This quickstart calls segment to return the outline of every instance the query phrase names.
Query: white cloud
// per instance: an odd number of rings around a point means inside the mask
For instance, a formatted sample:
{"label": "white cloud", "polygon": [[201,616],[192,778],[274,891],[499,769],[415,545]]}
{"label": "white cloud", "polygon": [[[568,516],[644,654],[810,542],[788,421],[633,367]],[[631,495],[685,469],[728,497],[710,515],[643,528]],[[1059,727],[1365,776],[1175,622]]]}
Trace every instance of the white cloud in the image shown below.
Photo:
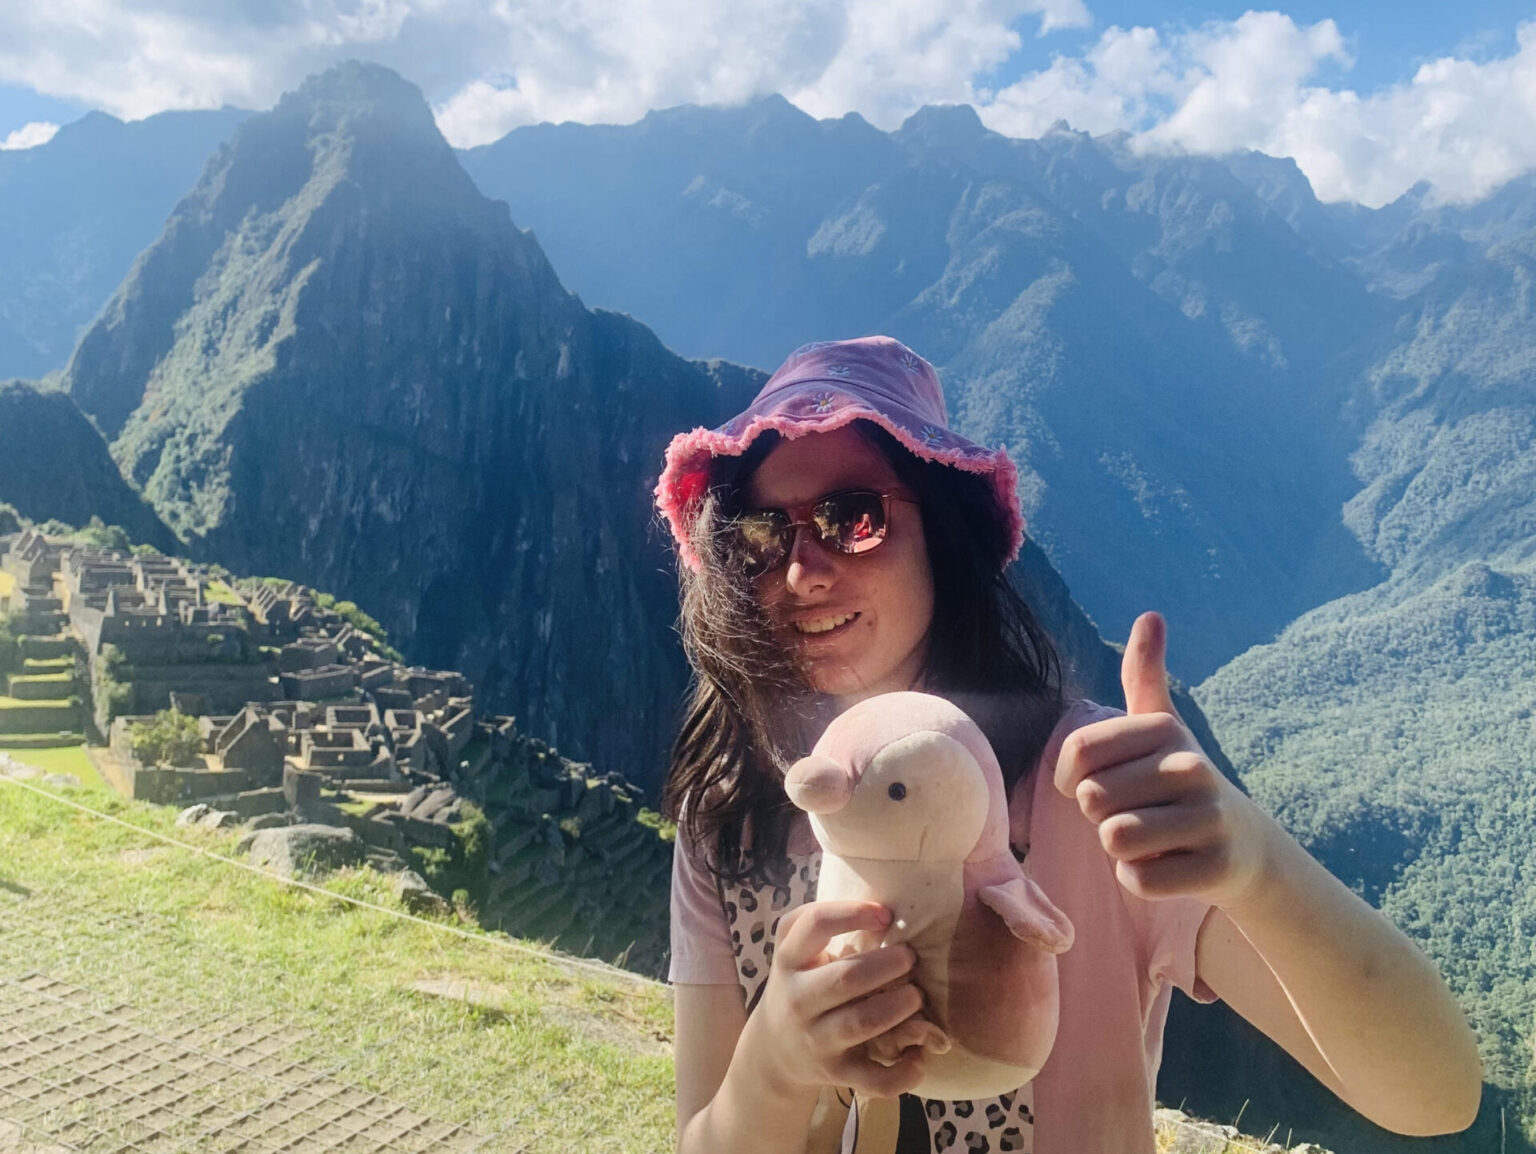
{"label": "white cloud", "polygon": [[1091,18],[1082,0],[961,0],[936,6],[925,0],[727,0],[711,5],[692,0],[651,0],[641,5],[609,0],[574,0],[554,9],[502,0],[495,10],[503,23],[504,79],[473,78],[438,108],[438,120],[449,139],[462,146],[488,142],[518,125],[540,120],[631,122],[650,109],[688,102],[727,104],[778,91],[815,116],[838,116],[855,109],[877,124],[892,128],[923,103],[965,101],[975,97],[970,78],[1003,64],[1020,46],[1019,24],[1036,24],[1041,35],[1062,28],[1087,26]]}
{"label": "white cloud", "polygon": [[25,150],[48,143],[59,129],[59,125],[49,122],[30,122],[11,132],[0,142],[0,150]]}
{"label": "white cloud", "polygon": [[1082,58],[1057,57],[1049,68],[1022,78],[979,106],[984,121],[998,131],[1024,136],[1037,135],[1059,116],[1094,134],[1119,128],[1136,133],[1135,144],[1142,149],[1212,153],[1251,149],[1295,159],[1321,199],[1386,204],[1420,181],[1429,181],[1441,200],[1472,200],[1536,166],[1536,22],[1520,26],[1514,55],[1478,61],[1449,57],[1424,64],[1409,82],[1366,95],[1314,83],[1324,68],[1348,69],[1352,62],[1344,37],[1332,19],[1300,27],[1289,16],[1274,12],[1248,12],[1238,19],[1167,35],[1150,28],[1110,28]]}
{"label": "white cloud", "polygon": [[638,119],[651,109],[685,103],[733,103],[806,84],[827,69],[847,33],[848,17],[843,0],[747,0],[711,5],[689,0],[650,0],[645,4],[598,0],[573,0],[557,6],[502,0],[494,6],[494,25],[484,32],[497,46],[495,69],[473,76],[437,108],[438,122],[450,140],[462,146],[489,142],[517,125],[544,120],[623,123]]}
{"label": "white cloud", "polygon": [[1037,136],[1059,118],[1092,133],[1126,129],[1140,148],[1208,153],[1247,148],[1295,158],[1323,198],[1383,203],[1424,179],[1445,199],[1471,199],[1536,165],[1536,22],[1520,27],[1514,53],[1494,58],[1483,44],[1423,65],[1409,82],[1362,94],[1338,84],[1352,63],[1345,33],[1333,19],[1302,26],[1282,12],[1258,11],[1192,28],[1111,27],[998,91],[986,85],[1034,37],[1091,25],[1085,0],[693,0],[246,0],[236,5],[198,0],[0,0],[0,82],[92,105],[129,119],[169,108],[270,105],[305,76],[345,57],[363,57],[395,67],[435,97],[438,123],[455,145],[484,143],[521,124],[545,120],[631,122],[651,109],[687,102],[732,103],[778,91],[818,117],[857,111],[888,129],[925,103],[970,102],[997,131]]}
{"label": "white cloud", "polygon": [[1083,58],[1057,56],[1047,69],[1031,74],[979,102],[978,109],[987,126],[1011,136],[1037,137],[1063,118],[1078,130],[1096,134],[1139,126],[1153,117],[1153,102],[1173,97],[1181,86],[1172,56],[1155,30],[1148,28],[1122,29],[1112,26]]}
{"label": "white cloud", "polygon": [[963,0],[935,6],[913,0],[519,0],[255,0],[233,6],[188,0],[0,0],[0,82],[86,103],[132,120],[166,108],[267,107],[310,73],[351,55],[394,66],[440,100],[437,117],[450,141],[462,145],[486,142],[521,124],[545,120],[629,122],[651,109],[687,102],[730,103],[773,92],[795,96],[808,108],[839,114],[857,107],[884,121],[897,121],[926,101],[971,98],[970,76],[1002,64],[1019,45],[1019,27],[1041,34],[1090,24],[1085,0]]}

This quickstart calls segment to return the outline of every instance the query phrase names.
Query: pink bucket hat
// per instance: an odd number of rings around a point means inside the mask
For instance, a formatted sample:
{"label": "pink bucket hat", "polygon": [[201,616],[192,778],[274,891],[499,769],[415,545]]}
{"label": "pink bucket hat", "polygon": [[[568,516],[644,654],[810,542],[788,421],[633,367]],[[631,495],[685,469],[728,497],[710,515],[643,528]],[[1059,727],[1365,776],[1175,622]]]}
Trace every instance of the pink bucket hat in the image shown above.
{"label": "pink bucket hat", "polygon": [[714,430],[701,427],[674,437],[666,451],[666,463],[655,491],[658,507],[667,518],[684,564],[697,571],[701,564],[689,541],[689,531],[708,486],[712,459],[741,455],[763,431],[772,429],[788,439],[838,429],[856,420],[869,420],[882,427],[917,457],[987,476],[992,484],[998,517],[1009,534],[1008,564],[1017,557],[1024,538],[1024,522],[1017,495],[1017,470],[1005,450],[980,447],[950,430],[942,389],[932,365],[901,343],[884,335],[857,339],[811,343],[796,349],[767,382],[746,410]]}

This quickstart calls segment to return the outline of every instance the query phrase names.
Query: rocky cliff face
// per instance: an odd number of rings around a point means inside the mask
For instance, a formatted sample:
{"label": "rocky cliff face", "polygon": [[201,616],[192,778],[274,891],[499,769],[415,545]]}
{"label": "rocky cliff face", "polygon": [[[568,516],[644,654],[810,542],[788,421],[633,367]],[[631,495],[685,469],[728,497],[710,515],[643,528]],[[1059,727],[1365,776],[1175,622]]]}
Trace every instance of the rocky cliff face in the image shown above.
{"label": "rocky cliff face", "polygon": [[968,106],[923,108],[894,133],[882,133],[855,116],[819,122],[776,97],[737,108],[676,107],[629,126],[549,125],[520,129],[463,157],[476,182],[540,235],[557,266],[588,300],[633,312],[684,353],[718,355],[770,368],[802,341],[881,331],[907,341],[941,368],[958,426],[977,441],[1007,444],[1020,461],[1030,528],[1081,602],[1110,635],[1125,636],[1139,611],[1159,607],[1172,623],[1171,663],[1193,682],[1317,603],[1372,583],[1380,575],[1336,516],[1356,487],[1347,465],[1348,431],[1337,421],[1356,344],[1390,312],[1343,263],[1349,247],[1292,164],[1253,154],[1228,161],[1136,155],[1124,139],[1055,130],[1034,141],[992,134]]}
{"label": "rocky cliff face", "polygon": [[238,570],[279,574],[335,590],[368,607],[415,660],[464,670],[491,700],[516,710],[521,724],[581,758],[654,782],[684,673],[670,627],[675,598],[662,536],[653,527],[649,492],[666,440],[674,430],[715,420],[724,391],[751,386],[741,374],[682,361],[626,317],[590,312],[563,289],[535,241],[512,225],[505,206],[479,195],[438,133],[418,91],[384,69],[351,64],[314,79],[268,114],[251,118],[214,160],[75,353],[65,378],[70,392],[110,436],[117,461],[193,548]]}
{"label": "rocky cliff face", "polygon": [[[655,784],[685,674],[671,628],[676,599],[665,542],[651,512],[650,489],[671,433],[736,411],[762,380],[753,370],[680,360],[628,317],[588,309],[563,289],[538,244],[476,190],[437,131],[419,92],[386,70],[353,64],[315,78],[269,113],[251,118],[215,158],[77,349],[65,378],[72,395],[112,439],[116,460],[193,549],[238,571],[272,573],[331,589],[367,607],[414,660],[464,670],[493,704],[574,756]],[[1019,571],[1088,690],[1112,701],[1118,692],[1116,661],[1038,548]],[[836,130],[851,139],[884,139],[852,122]]]}

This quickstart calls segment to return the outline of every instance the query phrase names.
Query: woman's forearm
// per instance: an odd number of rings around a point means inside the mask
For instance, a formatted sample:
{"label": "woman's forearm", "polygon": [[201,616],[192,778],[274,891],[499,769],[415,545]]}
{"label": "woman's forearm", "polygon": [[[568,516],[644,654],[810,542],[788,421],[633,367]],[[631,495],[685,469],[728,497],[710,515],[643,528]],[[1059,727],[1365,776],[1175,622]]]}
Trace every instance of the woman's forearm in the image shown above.
{"label": "woman's forearm", "polygon": [[755,1060],[755,1032],[761,1028],[761,1019],[748,1019],[725,1076],[711,1101],[691,1117],[679,1136],[678,1154],[747,1154],[804,1154],[819,1090],[781,1083],[767,1074],[767,1064]]}
{"label": "woman's forearm", "polygon": [[1474,1035],[1448,987],[1429,959],[1395,926],[1325,870],[1270,817],[1263,822],[1263,869],[1246,894],[1221,909],[1270,969],[1347,1103],[1379,1124],[1402,1133],[1433,1134],[1462,1130],[1475,1118],[1481,1091],[1481,1068]]}

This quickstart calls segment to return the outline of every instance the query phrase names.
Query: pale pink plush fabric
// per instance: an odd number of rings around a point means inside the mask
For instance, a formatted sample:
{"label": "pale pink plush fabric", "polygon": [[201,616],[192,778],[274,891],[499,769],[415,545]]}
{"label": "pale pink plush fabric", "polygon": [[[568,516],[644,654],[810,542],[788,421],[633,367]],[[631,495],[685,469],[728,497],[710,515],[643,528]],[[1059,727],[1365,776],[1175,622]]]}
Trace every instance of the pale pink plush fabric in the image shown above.
{"label": "pale pink plush fabric", "polygon": [[978,445],[950,430],[942,389],[932,365],[901,343],[889,337],[874,336],[850,340],[810,343],[796,350],[777,370],[745,411],[714,430],[701,427],[675,436],[666,451],[666,463],[655,491],[657,506],[667,518],[684,563],[696,570],[700,563],[687,539],[693,518],[706,491],[710,461],[717,456],[740,456],[763,431],[773,429],[788,439],[836,430],[862,418],[883,427],[916,456],[990,477],[1001,521],[1010,534],[1009,562],[1016,558],[1023,542],[1024,522],[1017,495],[1017,469],[1005,451]]}
{"label": "pale pink plush fabric", "polygon": [[[1155,1149],[1152,1114],[1165,1019],[1174,986],[1204,1002],[1214,997],[1195,975],[1195,938],[1210,907],[1193,899],[1142,902],[1119,886],[1093,826],[1074,803],[1054,790],[1052,774],[1062,741],[1074,728],[1116,715],[1115,711],[1080,701],[1063,716],[1039,765],[1015,790],[1009,806],[1012,844],[1027,851],[1030,874],[1073,923],[1077,935],[1071,949],[1057,958],[1062,1012],[1055,1047],[1032,1084],[1033,1154],[1150,1154]],[[672,902],[673,983],[739,983],[751,1005],[766,975],[741,970],[717,884],[686,852],[675,856]],[[789,856],[814,878],[816,847],[807,822],[802,820],[790,837]],[[775,901],[763,928],[771,941],[771,925],[803,898]]]}

